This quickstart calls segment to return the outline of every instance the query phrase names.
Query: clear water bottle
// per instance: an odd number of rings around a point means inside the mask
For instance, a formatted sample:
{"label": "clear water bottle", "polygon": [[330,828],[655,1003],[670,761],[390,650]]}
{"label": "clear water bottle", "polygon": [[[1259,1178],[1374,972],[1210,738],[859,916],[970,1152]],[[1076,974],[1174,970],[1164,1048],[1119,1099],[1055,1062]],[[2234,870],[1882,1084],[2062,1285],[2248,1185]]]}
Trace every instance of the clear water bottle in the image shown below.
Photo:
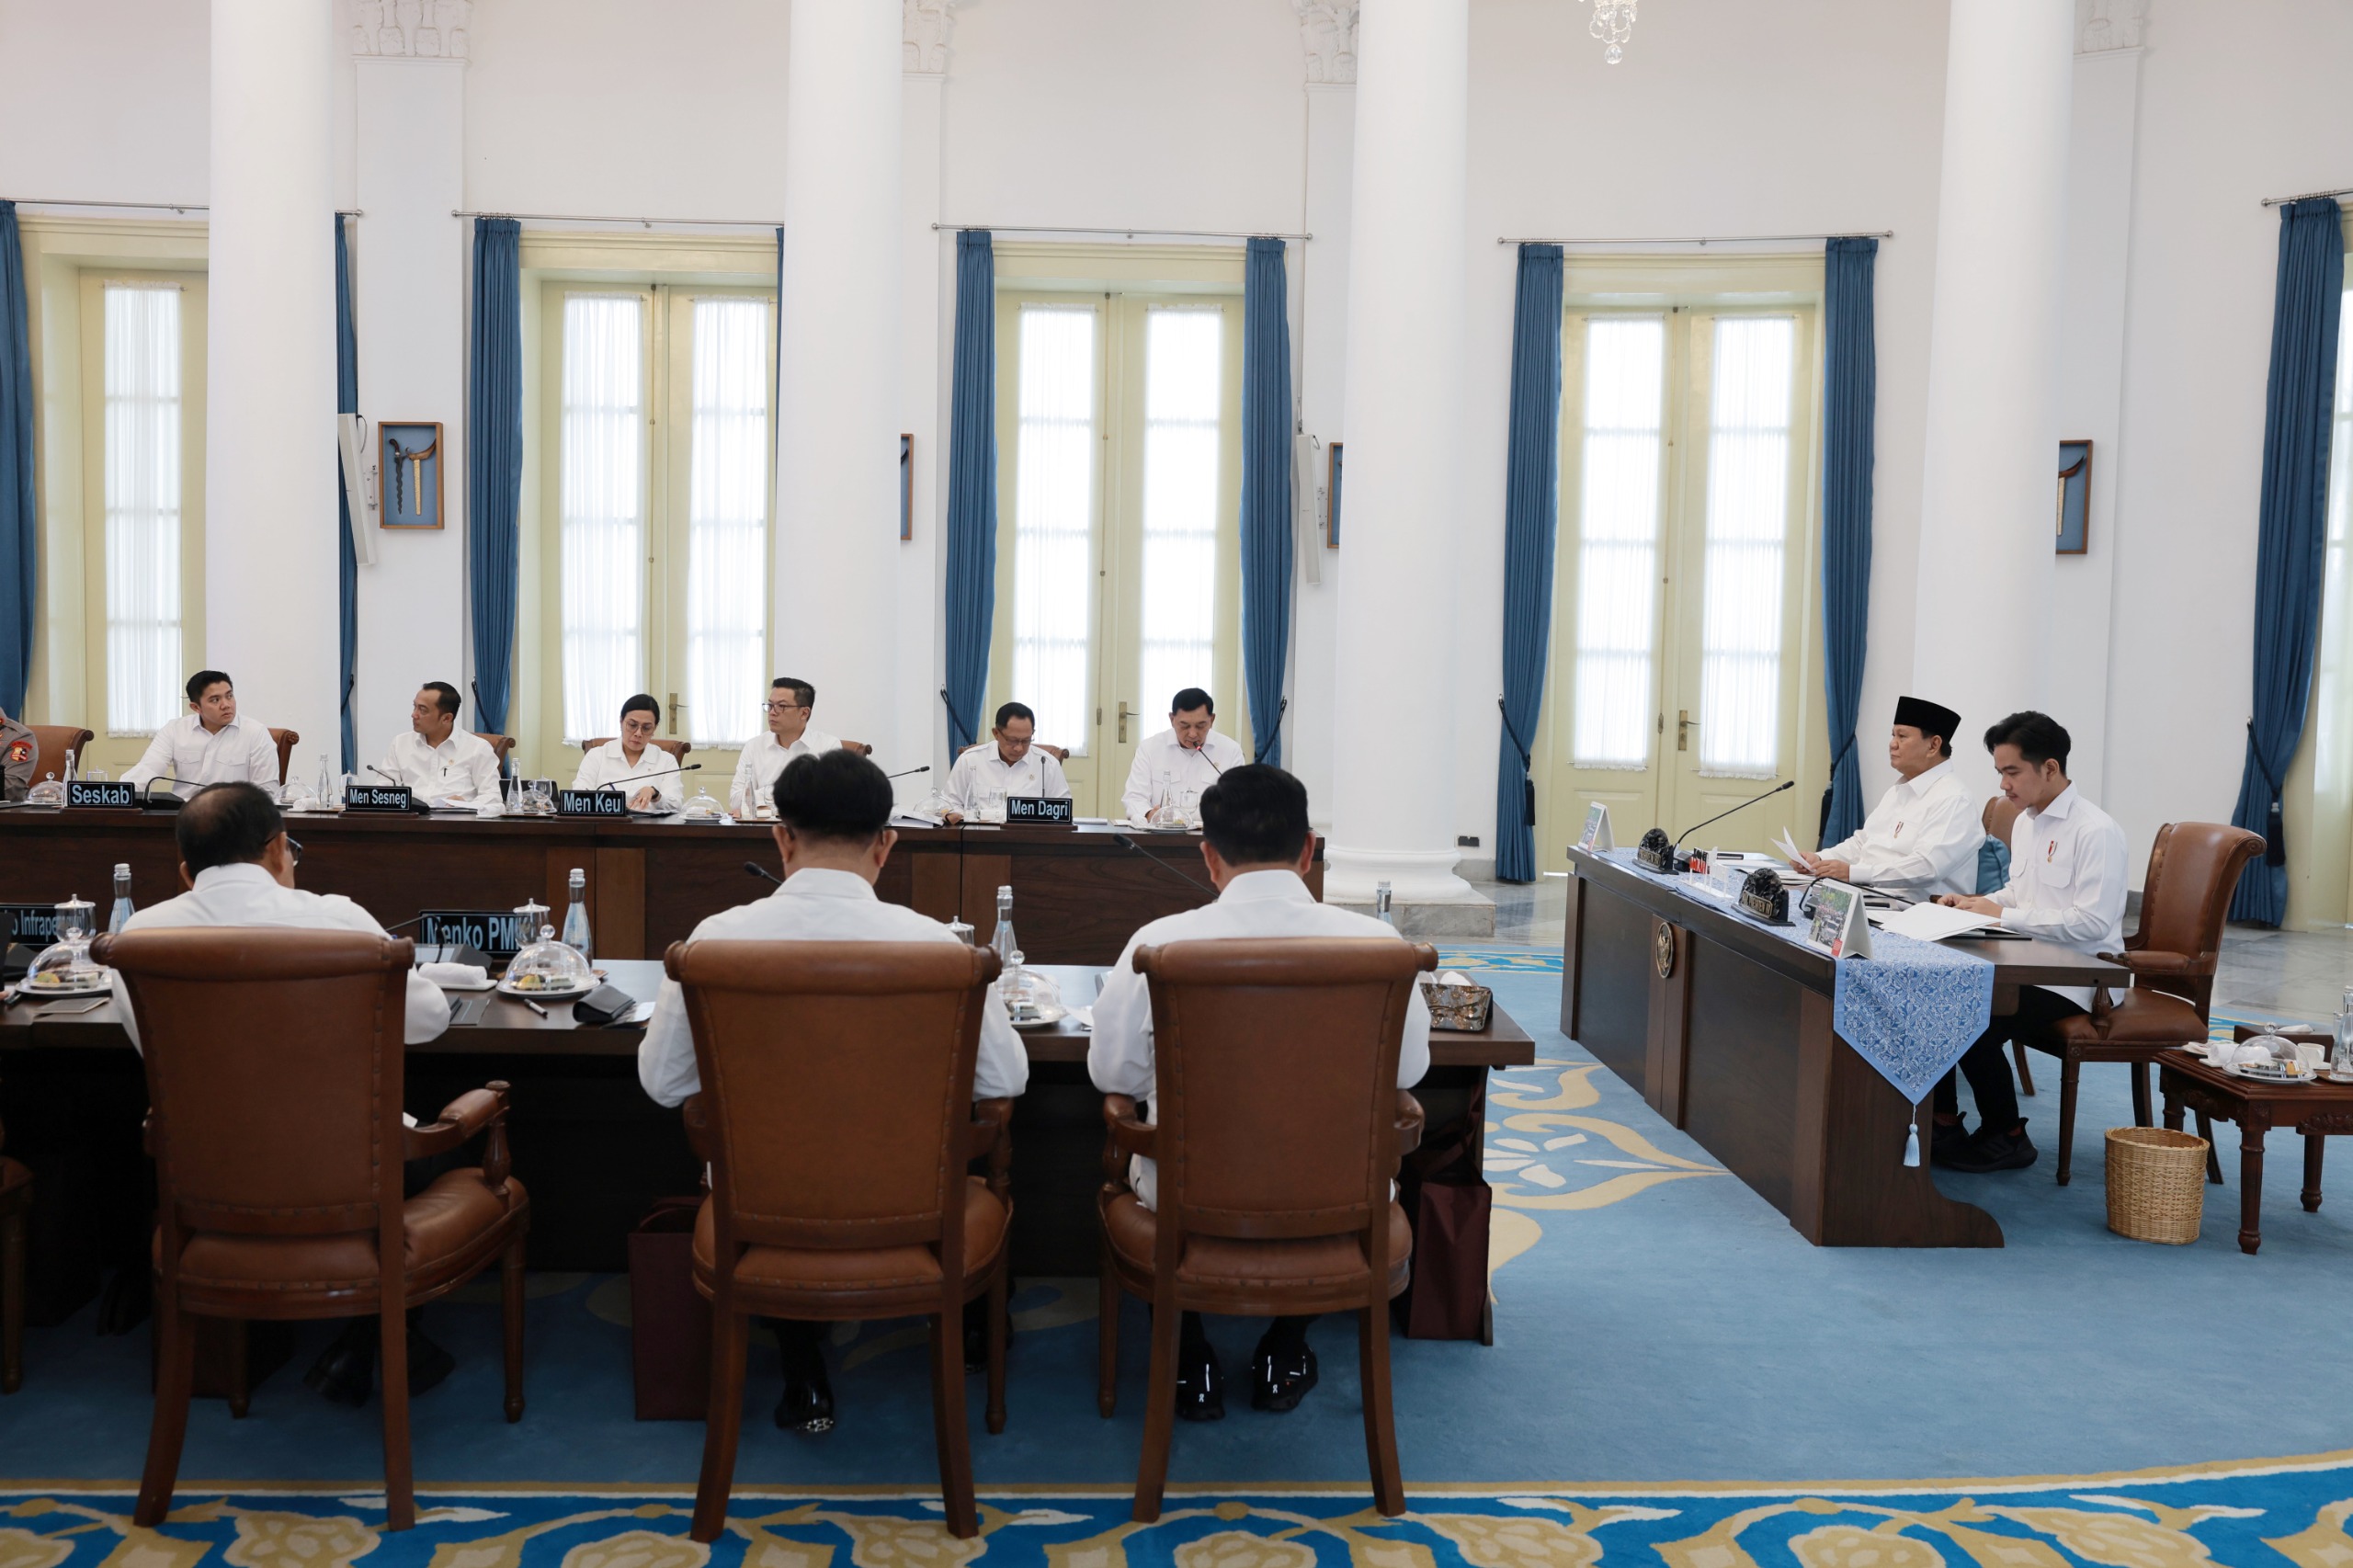
{"label": "clear water bottle", "polygon": [[66,782],[74,781],[77,778],[76,769],[76,752],[70,748],[64,753],[62,779]]}
{"label": "clear water bottle", "polygon": [[585,869],[574,868],[570,871],[568,886],[568,908],[563,930],[563,941],[579,952],[584,959],[593,960],[590,925],[585,896]]}
{"label": "clear water bottle", "polygon": [[1377,882],[1373,912],[1376,918],[1394,928],[1395,925],[1392,910],[1392,894],[1391,882],[1385,881]]}
{"label": "clear water bottle", "polygon": [[2329,1068],[2332,1077],[2353,1078],[2353,985],[2344,989],[2340,1011],[2335,1019],[2333,1046]]}
{"label": "clear water bottle", "polygon": [[333,793],[332,779],[325,754],[321,754],[315,796],[316,803],[321,810],[330,809],[337,803]]}
{"label": "clear water bottle", "polygon": [[1016,966],[1018,949],[1013,924],[1013,889],[1008,885],[999,887],[996,893],[996,917],[992,947],[1001,960],[1001,973],[1008,972]]}
{"label": "clear water bottle", "polygon": [[[111,936],[131,923],[131,868],[115,866],[115,913],[106,917],[106,931]],[[2344,1024],[2339,1024],[2336,1033],[2344,1036]]]}

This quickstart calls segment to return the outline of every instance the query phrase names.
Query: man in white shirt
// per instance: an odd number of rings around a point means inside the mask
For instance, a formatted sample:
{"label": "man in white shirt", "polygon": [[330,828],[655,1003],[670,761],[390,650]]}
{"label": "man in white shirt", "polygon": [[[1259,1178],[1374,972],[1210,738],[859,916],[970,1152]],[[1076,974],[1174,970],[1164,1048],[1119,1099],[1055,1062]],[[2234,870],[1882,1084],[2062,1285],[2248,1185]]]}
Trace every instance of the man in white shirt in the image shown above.
{"label": "man in white shirt", "polygon": [[1035,718],[1033,710],[1018,701],[1007,701],[995,713],[992,742],[966,749],[953,763],[945,792],[953,805],[945,817],[951,825],[982,814],[983,804],[1012,796],[1070,799],[1071,792],[1058,758],[1050,751],[1033,746]]}
{"label": "man in white shirt", "polygon": [[[1392,925],[1318,902],[1303,881],[1315,853],[1306,791],[1294,777],[1271,766],[1245,765],[1228,771],[1202,798],[1203,859],[1221,897],[1212,904],[1151,922],[1135,933],[1104,980],[1094,1006],[1087,1068],[1097,1090],[1149,1101],[1156,1091],[1149,982],[1131,967],[1137,948],[1221,937],[1377,937],[1402,940]],[[1254,1351],[1254,1408],[1281,1412],[1294,1408],[1317,1380],[1316,1360],[1306,1341],[1307,1318],[1276,1319]],[[1221,1368],[1194,1312],[1183,1321],[1178,1373],[1178,1414],[1189,1420],[1218,1419],[1223,1413]],[[1409,997],[1399,1056],[1397,1087],[1418,1084],[1429,1066],[1429,1011],[1417,985]],[[1156,1206],[1156,1173],[1152,1161],[1132,1161],[1131,1186],[1146,1209]]]}
{"label": "man in white shirt", "polygon": [[168,781],[174,792],[187,799],[205,785],[240,780],[272,787],[280,783],[277,744],[265,724],[239,715],[232,677],[219,670],[200,670],[185,683],[190,711],[158,730],[139,762],[122,775],[123,781],[143,786],[153,780]]}
{"label": "man in white shirt", "polygon": [[[785,870],[784,884],[766,898],[710,916],[697,925],[688,940],[960,941],[946,926],[905,907],[880,902],[872,890],[897,836],[888,826],[894,791],[882,771],[864,756],[836,748],[813,757],[795,758],[774,786],[775,835]],[[701,1086],[681,985],[665,979],[641,1044],[638,1062],[641,1085],[658,1104],[676,1107]],[[787,1383],[775,1419],[784,1429],[817,1433],[832,1427],[835,1406],[820,1350],[820,1324],[779,1322]],[[1027,1086],[1029,1059],[994,985],[983,1001],[973,1098],[1017,1097]]]}
{"label": "man in white shirt", "polygon": [[[634,811],[679,810],[683,798],[678,760],[652,741],[661,722],[661,706],[652,695],[641,693],[631,697],[622,705],[620,736],[586,752],[572,786],[574,790],[593,790],[609,786],[628,791],[630,808]],[[651,775],[645,783],[632,786],[631,781]]]}
{"label": "man in white shirt", "polygon": [[485,740],[457,724],[460,703],[457,689],[447,682],[426,682],[413,702],[411,731],[394,736],[375,772],[386,781],[409,787],[417,801],[438,807],[464,807],[499,800],[501,793],[500,770],[496,754]]}
{"label": "man in white shirt", "polygon": [[1898,699],[1887,756],[1900,780],[1885,793],[1856,834],[1797,862],[1800,870],[1846,882],[1861,882],[1924,896],[1975,893],[1979,846],[1984,839],[1980,803],[1951,765],[1950,742],[1960,724],[1960,714],[1940,705],[1907,696]]}
{"label": "man in white shirt", "polygon": [[[2007,885],[1991,896],[1945,895],[1936,902],[1999,919],[2001,926],[2089,954],[2120,950],[2128,878],[2127,838],[2115,820],[2077,792],[2063,771],[2072,743],[2066,731],[2043,713],[2024,710],[2001,720],[1985,733],[2006,798],[2023,808],[2011,831],[2012,873]],[[1964,1135],[1951,1075],[1938,1088],[1933,1158],[1947,1168],[1973,1173],[2022,1168],[2034,1165],[2038,1150],[2027,1140],[2005,1046],[2014,1037],[2090,1009],[2090,989],[2022,987],[2016,1014],[1995,1018],[1960,1062],[1976,1098],[1981,1125],[1974,1139]]]}
{"label": "man in white shirt", "polygon": [[788,764],[798,756],[820,755],[842,747],[839,738],[814,728],[810,722],[813,710],[814,686],[799,678],[780,676],[772,682],[766,704],[766,730],[744,747],[730,787],[729,812],[741,821],[773,814],[772,790]]}
{"label": "man in white shirt", "polygon": [[1169,729],[1148,736],[1139,744],[1122,795],[1122,807],[1127,820],[1138,825],[1177,819],[1189,791],[1197,799],[1228,769],[1245,761],[1240,744],[1214,729],[1215,714],[1211,695],[1196,687],[1178,691],[1172,700]]}

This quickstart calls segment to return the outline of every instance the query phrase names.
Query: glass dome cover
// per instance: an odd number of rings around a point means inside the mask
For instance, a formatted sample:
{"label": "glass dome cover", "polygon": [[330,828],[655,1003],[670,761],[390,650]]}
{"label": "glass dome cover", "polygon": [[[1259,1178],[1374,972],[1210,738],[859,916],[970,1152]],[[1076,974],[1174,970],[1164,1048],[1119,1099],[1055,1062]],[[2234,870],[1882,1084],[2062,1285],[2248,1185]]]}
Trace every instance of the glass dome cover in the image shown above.
{"label": "glass dome cover", "polygon": [[65,799],[64,784],[54,772],[44,774],[43,778],[30,787],[27,796],[27,803],[31,805],[63,806]]}
{"label": "glass dome cover", "polygon": [[574,949],[556,939],[552,926],[540,925],[538,939],[522,949],[507,967],[504,988],[517,994],[563,995],[586,993],[598,983],[587,960]]}
{"label": "glass dome cover", "polygon": [[76,896],[57,905],[57,941],[36,956],[24,982],[29,991],[65,994],[102,990],[111,986],[111,973],[93,960],[89,949],[94,937],[94,904]]}
{"label": "glass dome cover", "polygon": [[692,820],[711,820],[722,814],[722,804],[706,788],[699,786],[694,795],[686,801],[682,809],[684,816]]}

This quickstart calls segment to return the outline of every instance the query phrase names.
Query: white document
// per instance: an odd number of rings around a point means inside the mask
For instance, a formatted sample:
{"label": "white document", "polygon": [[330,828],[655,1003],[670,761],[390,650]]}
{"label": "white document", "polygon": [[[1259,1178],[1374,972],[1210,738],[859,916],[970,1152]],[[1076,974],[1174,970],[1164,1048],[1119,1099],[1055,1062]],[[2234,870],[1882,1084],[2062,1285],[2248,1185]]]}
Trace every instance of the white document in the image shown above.
{"label": "white document", "polygon": [[1780,837],[1773,842],[1772,847],[1794,866],[1799,862],[1804,853],[1795,846],[1786,826],[1781,831]]}
{"label": "white document", "polygon": [[1997,919],[1952,907],[1924,902],[1887,915],[1876,921],[1881,930],[1925,941],[1938,941],[1999,925]]}

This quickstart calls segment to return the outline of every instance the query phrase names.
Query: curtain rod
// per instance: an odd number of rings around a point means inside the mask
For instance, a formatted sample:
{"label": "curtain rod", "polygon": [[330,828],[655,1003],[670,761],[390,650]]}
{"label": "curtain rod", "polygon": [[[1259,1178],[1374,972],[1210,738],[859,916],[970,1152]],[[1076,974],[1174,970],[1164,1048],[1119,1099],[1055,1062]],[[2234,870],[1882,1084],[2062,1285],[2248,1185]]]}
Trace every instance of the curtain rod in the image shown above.
{"label": "curtain rod", "polygon": [[1893,230],[1831,234],[1819,233],[1810,233],[1760,235],[1606,238],[1498,237],[1497,244],[1550,244],[1568,245],[1621,245],[1690,244],[1703,246],[1713,244],[1804,242],[1818,242],[1845,237],[1869,237],[1885,239],[1895,238]]}
{"label": "curtain rod", "polygon": [[1132,240],[1139,235],[1173,238],[1242,239],[1263,237],[1313,241],[1313,233],[1267,231],[1199,231],[1142,227],[1087,227],[1025,225],[1001,225],[935,222],[930,227],[935,231],[985,230],[994,233],[1044,233],[1122,236]]}
{"label": "curtain rod", "polygon": [[[14,199],[18,206],[35,205],[42,206],[88,207],[135,210],[167,210],[176,213],[209,212],[210,209],[206,204],[74,199]],[[338,210],[339,216],[365,217],[362,210]]]}
{"label": "curtain rod", "polygon": [[655,224],[758,228],[775,229],[782,226],[781,222],[766,220],[719,220],[694,218],[654,218],[629,216],[525,213],[451,210],[452,218],[506,218],[523,222],[574,222],[617,224],[637,224],[651,230]]}
{"label": "curtain rod", "polygon": [[2263,199],[2261,206],[2267,209],[2302,200],[2325,198],[2336,198],[2353,194],[2353,187],[2337,189],[2310,192],[2298,196]]}

